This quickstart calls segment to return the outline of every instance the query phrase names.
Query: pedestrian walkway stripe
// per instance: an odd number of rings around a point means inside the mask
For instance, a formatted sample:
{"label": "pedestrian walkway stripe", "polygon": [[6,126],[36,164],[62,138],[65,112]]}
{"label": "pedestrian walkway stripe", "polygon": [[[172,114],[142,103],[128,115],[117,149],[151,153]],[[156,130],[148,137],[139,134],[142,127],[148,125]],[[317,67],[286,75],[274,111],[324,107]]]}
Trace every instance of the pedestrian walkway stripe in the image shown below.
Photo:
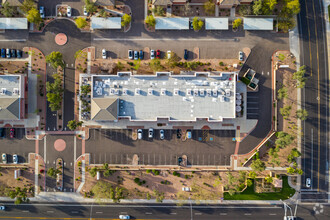
{"label": "pedestrian walkway stripe", "polygon": [[13,41],[24,42],[27,40],[25,39],[0,39],[0,43],[1,41],[4,42],[9,42]]}

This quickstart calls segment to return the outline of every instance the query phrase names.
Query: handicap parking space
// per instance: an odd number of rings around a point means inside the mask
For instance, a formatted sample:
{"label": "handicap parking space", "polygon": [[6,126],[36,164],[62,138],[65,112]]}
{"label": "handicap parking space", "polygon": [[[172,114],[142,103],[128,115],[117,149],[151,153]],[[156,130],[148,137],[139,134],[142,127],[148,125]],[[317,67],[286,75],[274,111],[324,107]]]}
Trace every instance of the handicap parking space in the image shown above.
{"label": "handicap parking space", "polygon": [[4,128],[4,137],[0,139],[0,153],[6,153],[7,155],[8,163],[12,163],[13,161],[13,154],[17,154],[19,163],[27,163],[28,161],[28,154],[31,153],[35,152],[35,141],[31,140],[28,140],[24,137],[25,133],[25,129],[23,128],[14,128],[14,138],[10,138],[10,128]]}
{"label": "handicap parking space", "polygon": [[90,138],[86,142],[86,153],[90,153],[92,164],[101,164],[105,163],[114,164],[132,164],[133,155],[138,155],[140,165],[178,165],[178,158],[184,155],[188,155],[188,165],[229,165],[230,161],[230,156],[234,153],[235,147],[235,142],[231,140],[235,137],[235,130],[192,130],[192,139],[178,138],[176,129],[164,129],[164,139],[160,139],[160,129],[153,129],[153,138],[148,138],[148,129],[142,129],[142,140],[132,140],[132,130],[128,129],[90,129]]}

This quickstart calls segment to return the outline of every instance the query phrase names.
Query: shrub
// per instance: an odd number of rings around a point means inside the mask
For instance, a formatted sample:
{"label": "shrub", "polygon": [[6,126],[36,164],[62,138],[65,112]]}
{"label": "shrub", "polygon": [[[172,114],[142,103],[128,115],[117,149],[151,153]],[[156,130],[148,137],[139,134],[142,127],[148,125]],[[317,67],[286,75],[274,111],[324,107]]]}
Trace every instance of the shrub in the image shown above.
{"label": "shrub", "polygon": [[147,168],[146,173],[150,174],[148,173],[151,173],[151,171],[152,170],[148,169]]}
{"label": "shrub", "polygon": [[140,179],[139,178],[135,178],[134,181],[135,183],[139,183],[140,181]]}

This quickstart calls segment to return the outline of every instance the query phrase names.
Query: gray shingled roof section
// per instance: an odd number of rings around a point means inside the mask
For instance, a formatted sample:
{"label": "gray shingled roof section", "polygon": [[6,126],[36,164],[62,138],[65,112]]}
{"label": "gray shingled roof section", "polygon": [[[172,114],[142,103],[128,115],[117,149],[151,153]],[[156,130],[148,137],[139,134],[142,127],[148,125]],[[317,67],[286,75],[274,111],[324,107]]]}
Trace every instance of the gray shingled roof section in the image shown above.
{"label": "gray shingled roof section", "polygon": [[0,98],[0,120],[19,120],[20,118],[20,100],[17,98]]}
{"label": "gray shingled roof section", "polygon": [[95,4],[103,6],[114,6],[115,4],[115,0],[94,0]]}
{"label": "gray shingled roof section", "polygon": [[162,6],[172,5],[172,1],[170,0],[154,0],[153,5],[157,5]]}
{"label": "gray shingled roof section", "polygon": [[92,98],[91,108],[92,120],[100,120],[104,121],[106,120],[110,120],[112,121],[117,119],[118,115],[118,98],[94,98],[93,100]]}
{"label": "gray shingled roof section", "polygon": [[222,0],[221,2],[220,0],[220,5],[239,5],[240,3],[240,1],[238,0]]}

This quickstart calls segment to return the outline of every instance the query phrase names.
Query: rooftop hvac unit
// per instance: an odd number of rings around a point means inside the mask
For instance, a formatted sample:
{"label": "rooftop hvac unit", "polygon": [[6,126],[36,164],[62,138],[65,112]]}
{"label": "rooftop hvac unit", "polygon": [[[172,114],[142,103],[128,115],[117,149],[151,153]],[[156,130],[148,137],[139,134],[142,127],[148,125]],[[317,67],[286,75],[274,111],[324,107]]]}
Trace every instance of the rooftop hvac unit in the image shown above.
{"label": "rooftop hvac unit", "polygon": [[149,88],[148,91],[148,95],[153,95],[153,89]]}
{"label": "rooftop hvac unit", "polygon": [[13,92],[15,95],[19,95],[19,89],[18,88],[14,88],[13,91]]}
{"label": "rooftop hvac unit", "polygon": [[7,88],[2,88],[0,94],[5,95],[7,90],[5,89]]}
{"label": "rooftop hvac unit", "polygon": [[174,91],[174,95],[178,95],[179,93],[179,89],[175,88]]}
{"label": "rooftop hvac unit", "polygon": [[205,90],[204,89],[200,89],[200,95],[203,96],[205,95]]}
{"label": "rooftop hvac unit", "polygon": [[198,96],[198,89],[194,89],[194,96]]}
{"label": "rooftop hvac unit", "polygon": [[110,91],[110,95],[114,95],[115,91],[115,89],[111,88]]}
{"label": "rooftop hvac unit", "polygon": [[166,90],[167,89],[163,88],[161,90],[161,95],[166,95]]}
{"label": "rooftop hvac unit", "polygon": [[129,89],[125,88],[123,90],[123,95],[127,95],[128,94],[128,90]]}
{"label": "rooftop hvac unit", "polygon": [[226,89],[225,92],[226,96],[228,97],[232,96],[231,95],[230,89]]}
{"label": "rooftop hvac unit", "polygon": [[212,90],[213,96],[217,96],[218,95],[217,90],[218,89],[214,89]]}
{"label": "rooftop hvac unit", "polygon": [[193,94],[191,93],[191,89],[187,89],[187,95],[191,96],[189,95]]}
{"label": "rooftop hvac unit", "polygon": [[209,96],[213,95],[211,93],[211,89],[207,89],[206,91],[208,96]]}
{"label": "rooftop hvac unit", "polygon": [[140,88],[136,88],[135,90],[135,94],[138,95],[140,95]]}

